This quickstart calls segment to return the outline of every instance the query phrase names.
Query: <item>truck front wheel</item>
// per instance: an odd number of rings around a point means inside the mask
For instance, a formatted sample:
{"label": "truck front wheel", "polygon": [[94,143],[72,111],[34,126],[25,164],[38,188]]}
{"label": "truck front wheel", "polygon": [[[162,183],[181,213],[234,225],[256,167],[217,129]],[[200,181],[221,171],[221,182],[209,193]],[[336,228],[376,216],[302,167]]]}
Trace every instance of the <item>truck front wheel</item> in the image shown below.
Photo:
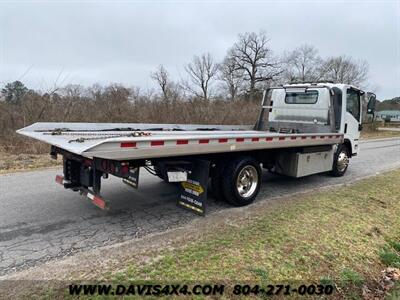
{"label": "truck front wheel", "polygon": [[344,175],[348,167],[349,163],[349,151],[346,145],[340,144],[337,149],[336,153],[334,155],[333,167],[332,168],[331,175],[336,176],[334,177],[339,177]]}
{"label": "truck front wheel", "polygon": [[222,189],[225,199],[231,204],[235,206],[242,206],[247,205],[253,202],[259,192],[261,184],[261,171],[260,164],[254,159],[250,157],[239,157],[228,163],[223,172],[222,181]]}

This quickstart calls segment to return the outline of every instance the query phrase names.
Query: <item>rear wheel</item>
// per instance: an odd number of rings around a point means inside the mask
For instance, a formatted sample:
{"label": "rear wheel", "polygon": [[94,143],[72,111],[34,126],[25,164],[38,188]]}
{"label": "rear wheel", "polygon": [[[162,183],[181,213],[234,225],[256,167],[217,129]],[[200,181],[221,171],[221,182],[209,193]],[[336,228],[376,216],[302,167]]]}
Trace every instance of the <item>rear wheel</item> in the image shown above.
{"label": "rear wheel", "polygon": [[240,157],[228,163],[223,172],[222,181],[222,191],[225,199],[231,204],[235,206],[243,206],[252,203],[258,194],[261,184],[261,169],[258,161],[250,157]]}
{"label": "rear wheel", "polygon": [[340,145],[339,145],[336,152],[334,156],[333,166],[332,168],[331,175],[336,176],[334,177],[339,177],[344,175],[348,167],[349,163],[349,150],[347,146],[342,144]]}

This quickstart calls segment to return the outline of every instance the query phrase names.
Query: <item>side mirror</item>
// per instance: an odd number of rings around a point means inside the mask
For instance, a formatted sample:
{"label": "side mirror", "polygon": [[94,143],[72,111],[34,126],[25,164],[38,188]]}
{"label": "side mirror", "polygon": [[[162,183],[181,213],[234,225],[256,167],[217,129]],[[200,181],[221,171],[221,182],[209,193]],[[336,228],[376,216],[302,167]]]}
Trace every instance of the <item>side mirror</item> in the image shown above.
{"label": "side mirror", "polygon": [[372,93],[368,93],[368,99],[367,110],[367,114],[372,114],[373,116],[375,112],[376,102],[376,95]]}

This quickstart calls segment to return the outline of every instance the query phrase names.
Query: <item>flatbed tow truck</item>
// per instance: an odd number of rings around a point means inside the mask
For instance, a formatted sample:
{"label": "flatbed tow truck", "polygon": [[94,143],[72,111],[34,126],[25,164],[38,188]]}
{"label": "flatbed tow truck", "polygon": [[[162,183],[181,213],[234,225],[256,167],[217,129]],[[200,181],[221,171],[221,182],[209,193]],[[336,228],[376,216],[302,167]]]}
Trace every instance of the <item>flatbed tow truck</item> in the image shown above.
{"label": "flatbed tow truck", "polygon": [[359,152],[358,141],[361,129],[363,102],[368,102],[367,113],[373,114],[376,96],[371,93],[366,93],[351,85],[318,82],[290,84],[264,90],[258,120],[255,125],[191,125],[119,123],[37,123],[16,131],[21,134],[51,144],[51,157],[63,156],[63,175],[56,176],[56,181],[68,189],[79,192],[89,198],[94,204],[103,209],[109,209],[110,202],[101,197],[101,180],[113,175],[122,178],[123,182],[138,189],[140,167],[168,182],[179,182],[180,191],[176,204],[203,216],[206,212],[207,192],[210,179],[214,196],[235,206],[244,206],[254,201],[260,189],[263,168],[275,173],[296,177],[300,177],[329,171],[333,176],[342,176],[347,170],[350,158]]}

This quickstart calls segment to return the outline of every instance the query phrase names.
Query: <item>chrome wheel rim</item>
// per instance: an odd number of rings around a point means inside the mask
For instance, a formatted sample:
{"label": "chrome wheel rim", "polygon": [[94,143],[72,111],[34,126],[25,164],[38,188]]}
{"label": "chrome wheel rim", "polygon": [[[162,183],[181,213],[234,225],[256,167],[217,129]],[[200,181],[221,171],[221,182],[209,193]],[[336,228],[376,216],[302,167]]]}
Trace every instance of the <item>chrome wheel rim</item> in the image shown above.
{"label": "chrome wheel rim", "polygon": [[236,183],[237,189],[238,192],[241,197],[243,197],[247,198],[252,196],[256,190],[258,183],[259,179],[258,178],[258,173],[255,167],[250,165],[248,165],[241,169],[241,170],[238,175]]}
{"label": "chrome wheel rim", "polygon": [[349,163],[349,159],[347,154],[346,151],[341,151],[338,156],[337,165],[338,171],[343,172],[348,167]]}

